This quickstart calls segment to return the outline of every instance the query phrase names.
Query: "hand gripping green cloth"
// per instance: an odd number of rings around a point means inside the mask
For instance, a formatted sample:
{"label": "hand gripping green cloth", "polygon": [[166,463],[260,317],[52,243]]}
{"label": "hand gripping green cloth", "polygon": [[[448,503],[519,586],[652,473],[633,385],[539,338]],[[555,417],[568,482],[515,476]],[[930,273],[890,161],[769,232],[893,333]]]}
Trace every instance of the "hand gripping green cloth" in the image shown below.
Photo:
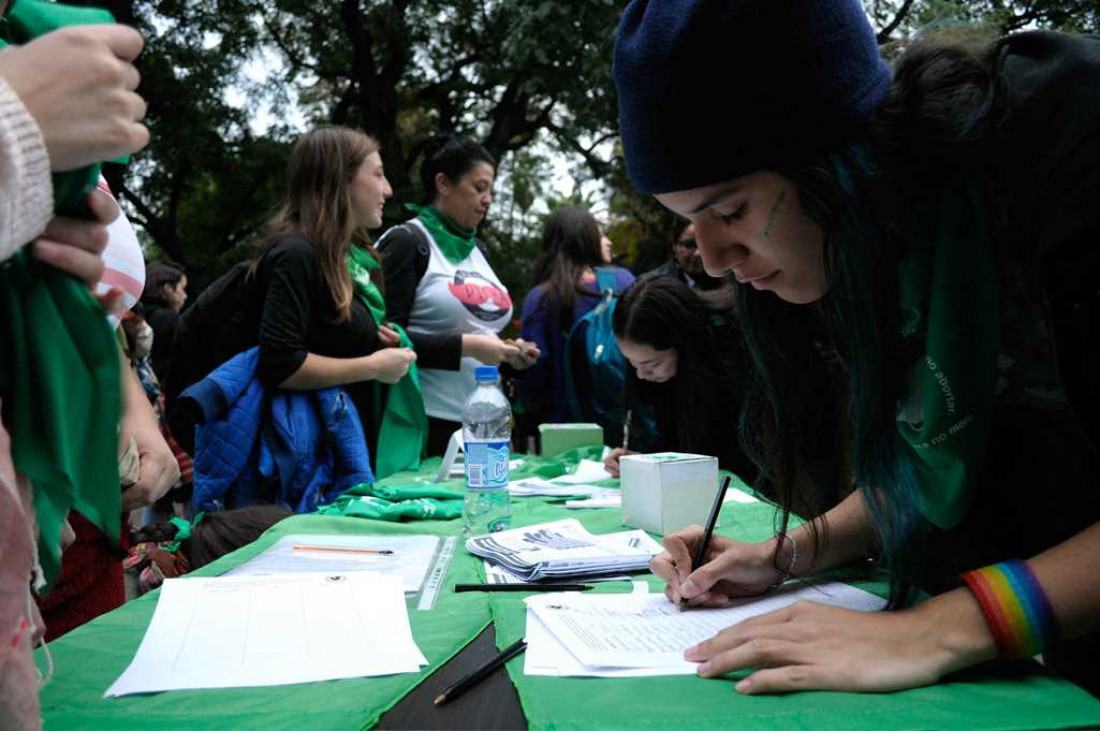
{"label": "hand gripping green cloth", "polygon": [[[375,472],[377,478],[381,479],[400,471],[418,468],[427,438],[428,426],[416,364],[411,363],[407,374],[397,383],[390,386],[385,401],[385,408],[380,421]],[[380,268],[379,262],[370,252],[354,244],[349,247],[346,260],[356,295],[364,302],[378,327],[384,324],[385,304],[380,291],[371,279],[370,273]],[[412,343],[404,329],[398,325],[390,323],[391,327],[398,333],[402,347],[413,348]],[[381,397],[380,388],[376,393],[376,404]]]}
{"label": "hand gripping green cloth", "polygon": [[[0,350],[0,380],[11,401],[12,457],[17,468],[31,479],[34,490],[34,505],[39,526],[39,560],[49,584],[60,572],[60,529],[70,509],[74,507],[115,542],[119,540],[121,507],[117,454],[121,390],[118,346],[106,322],[103,310],[90,295],[85,284],[20,252],[0,268],[1,328],[5,329],[5,347]],[[72,7],[33,0],[19,0],[11,5],[4,19],[1,45],[24,43],[40,35],[68,25],[114,22],[110,13],[97,9]],[[98,180],[99,164],[53,176],[56,213],[87,217],[86,198]]]}

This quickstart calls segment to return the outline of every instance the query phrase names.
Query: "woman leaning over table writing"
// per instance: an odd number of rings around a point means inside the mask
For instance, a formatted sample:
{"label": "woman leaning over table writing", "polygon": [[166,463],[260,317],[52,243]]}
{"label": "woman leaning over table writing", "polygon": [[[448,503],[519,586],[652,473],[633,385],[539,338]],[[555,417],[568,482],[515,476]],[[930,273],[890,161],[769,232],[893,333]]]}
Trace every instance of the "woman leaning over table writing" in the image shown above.
{"label": "woman leaning over table writing", "polygon": [[[1100,589],[1092,563],[1100,551],[1100,498],[1096,486],[1096,334],[1090,323],[1097,295],[1100,224],[1100,94],[1100,38],[1042,32],[1018,33],[981,48],[924,37],[907,50],[891,79],[859,2],[631,2],[621,21],[614,60],[624,152],[635,185],[693,223],[708,274],[736,276],[740,324],[770,408],[745,430],[778,437],[755,459],[788,510],[802,465],[803,413],[818,397],[800,376],[815,344],[790,322],[808,310],[839,354],[847,379],[849,447],[855,490],[818,521],[757,544],[718,540],[701,568],[689,564],[699,528],[668,536],[652,568],[668,581],[669,598],[717,606],[738,595],[763,593],[779,579],[876,557],[891,573],[894,611],[867,615],[805,603],[746,621],[687,651],[705,677],[752,667],[736,688],[747,694],[812,689],[882,691],[925,685],[981,661],[1046,653],[1049,666],[1080,683],[1093,682]],[[734,110],[718,114],[673,115],[686,104]],[[914,585],[937,594],[912,607]],[[714,85],[714,73],[727,74],[728,84]]]}

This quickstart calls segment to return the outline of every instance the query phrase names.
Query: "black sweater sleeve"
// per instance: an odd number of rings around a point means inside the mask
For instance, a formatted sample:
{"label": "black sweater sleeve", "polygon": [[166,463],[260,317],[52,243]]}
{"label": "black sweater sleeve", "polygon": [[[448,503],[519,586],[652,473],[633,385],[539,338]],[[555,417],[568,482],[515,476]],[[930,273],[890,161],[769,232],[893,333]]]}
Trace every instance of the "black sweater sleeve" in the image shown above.
{"label": "black sweater sleeve", "polygon": [[[378,243],[377,248],[380,255],[385,285],[387,320],[407,329],[418,285],[426,272],[430,255],[427,243],[421,233],[403,225],[390,230]],[[462,352],[462,334],[446,333],[409,333],[417,354],[419,367],[446,370],[459,370]]]}
{"label": "black sweater sleeve", "polygon": [[278,385],[295,373],[306,359],[308,336],[312,313],[313,296],[320,273],[312,247],[306,240],[294,238],[280,243],[268,255],[268,261],[264,263],[267,287],[264,296],[259,332],[259,371],[262,379],[269,385]]}

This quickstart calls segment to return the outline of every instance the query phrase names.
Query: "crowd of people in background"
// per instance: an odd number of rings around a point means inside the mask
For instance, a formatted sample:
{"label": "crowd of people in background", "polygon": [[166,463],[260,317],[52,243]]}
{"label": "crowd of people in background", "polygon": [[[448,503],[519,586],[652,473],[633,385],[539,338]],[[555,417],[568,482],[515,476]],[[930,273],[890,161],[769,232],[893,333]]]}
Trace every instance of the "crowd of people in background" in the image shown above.
{"label": "crowd of people in background", "polygon": [[[982,660],[1020,654],[986,619],[992,610],[968,592],[984,563],[1021,557],[1009,566],[1049,610],[1035,636],[1078,639],[1051,650],[1056,668],[1087,684],[1099,600],[1088,575],[1100,504],[1089,469],[1096,462],[1095,393],[1081,364],[1093,357],[1097,218],[1084,201],[1097,192],[1096,101],[1071,82],[1100,68],[1097,39],[1044,33],[1018,35],[984,50],[931,42],[916,45],[890,75],[858,2],[842,2],[832,15],[807,7],[743,14],[747,2],[633,2],[624,15],[614,60],[625,156],[634,184],[687,221],[669,242],[669,260],[648,273],[617,266],[602,223],[584,206],[548,211],[533,279],[519,314],[477,232],[490,210],[498,162],[475,140],[440,133],[420,147],[421,203],[407,205],[411,217],[383,232],[383,206],[393,196],[376,139],[356,129],[323,125],[300,135],[290,152],[285,193],[250,255],[189,301],[187,271],[171,261],[149,262],[142,272],[103,263],[141,258],[110,191],[95,189],[100,162],[137,151],[149,140],[133,61],[143,45],[136,31],[111,25],[56,30],[0,54],[0,292],[6,304],[0,376],[0,714],[29,729],[38,715],[31,647],[117,606],[132,596],[247,543],[287,514],[317,510],[348,488],[414,468],[447,448],[480,363],[501,366],[529,435],[538,423],[600,420],[613,476],[623,456],[646,450],[709,454],[781,507],[780,531],[760,545],[717,540],[705,567],[691,566],[699,530],[670,535],[654,565],[673,600],[711,607],[798,576],[875,556],[893,572],[892,605],[908,606],[917,585],[940,594],[921,611],[869,618],[799,608],[718,637],[690,651],[707,676],[756,667],[737,689],[749,693],[811,688],[886,690],[925,683]],[[758,70],[750,115],[679,115],[709,91],[675,70],[728,65],[732,37],[745,42],[736,58]],[[956,647],[915,647],[909,659],[889,655],[890,638],[912,638],[926,620],[960,627]],[[603,381],[580,342],[603,325],[624,370],[620,380]],[[761,65],[753,55],[791,47],[779,33],[799,32],[816,63]],[[851,670],[853,648],[899,670],[874,677]],[[1036,196],[1024,165],[1048,175]],[[55,370],[29,375],[25,365],[45,357]],[[60,114],[60,99],[78,99],[80,109]],[[815,520],[790,529],[791,514]],[[89,58],[112,72],[91,75]]]}

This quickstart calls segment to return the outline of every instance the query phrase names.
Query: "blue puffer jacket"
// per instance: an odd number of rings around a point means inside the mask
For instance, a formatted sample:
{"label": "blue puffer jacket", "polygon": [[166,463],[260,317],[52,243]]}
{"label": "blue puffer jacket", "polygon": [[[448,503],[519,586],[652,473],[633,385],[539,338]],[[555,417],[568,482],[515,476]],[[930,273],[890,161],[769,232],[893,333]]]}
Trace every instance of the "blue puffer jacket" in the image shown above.
{"label": "blue puffer jacket", "polygon": [[253,348],[232,358],[179,396],[191,400],[201,416],[195,434],[193,510],[216,510],[258,503],[277,503],[302,514],[333,501],[344,490],[358,484],[374,482],[365,437],[356,409],[342,389],[332,388],[307,393],[267,389],[257,376],[258,348]]}

